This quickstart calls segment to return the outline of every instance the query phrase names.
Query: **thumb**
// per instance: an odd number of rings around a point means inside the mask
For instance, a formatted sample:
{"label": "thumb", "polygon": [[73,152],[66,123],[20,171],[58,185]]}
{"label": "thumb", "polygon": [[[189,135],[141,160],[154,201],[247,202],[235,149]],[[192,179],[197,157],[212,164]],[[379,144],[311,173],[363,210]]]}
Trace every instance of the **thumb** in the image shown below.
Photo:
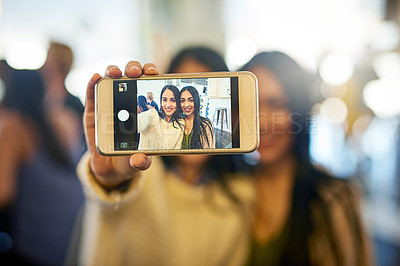
{"label": "thumb", "polygon": [[152,162],[152,157],[142,153],[137,153],[139,154],[135,154],[130,157],[130,164],[133,168],[141,170],[145,170],[149,168]]}

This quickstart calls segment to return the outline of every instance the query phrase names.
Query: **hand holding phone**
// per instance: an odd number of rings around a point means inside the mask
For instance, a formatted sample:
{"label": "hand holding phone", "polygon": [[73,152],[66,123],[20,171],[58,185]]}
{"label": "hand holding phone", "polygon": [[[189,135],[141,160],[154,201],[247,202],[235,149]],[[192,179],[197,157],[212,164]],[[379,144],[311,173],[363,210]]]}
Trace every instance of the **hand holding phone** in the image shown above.
{"label": "hand holding phone", "polygon": [[[102,77],[98,74],[94,74],[88,84],[86,94],[86,100],[84,116],[84,126],[86,141],[91,156],[90,167],[97,181],[103,186],[109,188],[116,187],[134,176],[138,171],[147,169],[151,164],[151,157],[141,153],[137,153],[131,156],[104,156],[98,153],[96,149],[95,138],[95,97],[94,93],[96,84]],[[142,74],[151,75],[159,74],[158,68],[153,64],[145,64],[142,69],[140,62],[132,61],[125,66],[125,75],[132,78],[141,76]],[[106,69],[105,76],[113,78],[122,77],[122,71],[116,66],[111,65]]]}

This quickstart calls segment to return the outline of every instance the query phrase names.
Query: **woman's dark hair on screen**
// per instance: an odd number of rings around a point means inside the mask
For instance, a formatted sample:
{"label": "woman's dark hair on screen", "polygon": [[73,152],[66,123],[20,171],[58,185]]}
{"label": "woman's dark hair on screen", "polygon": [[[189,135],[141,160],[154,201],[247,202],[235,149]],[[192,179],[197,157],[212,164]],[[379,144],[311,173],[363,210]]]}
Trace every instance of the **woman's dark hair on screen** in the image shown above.
{"label": "woman's dark hair on screen", "polygon": [[193,128],[192,130],[193,134],[191,139],[190,148],[193,149],[202,149],[205,145],[210,146],[210,142],[213,140],[209,140],[207,134],[207,129],[212,132],[212,124],[210,120],[206,118],[200,116],[200,98],[197,89],[192,86],[187,86],[182,88],[180,93],[182,94],[184,91],[188,91],[192,95],[194,102],[194,115]]}
{"label": "woman's dark hair on screen", "polygon": [[45,89],[43,81],[38,71],[34,70],[12,70],[2,104],[6,108],[19,112],[22,116],[31,120],[34,124],[39,134],[41,143],[47,151],[52,159],[61,165],[68,166],[73,165],[56,135],[45,113],[43,100],[44,100]]}
{"label": "woman's dark hair on screen", "polygon": [[191,59],[204,65],[211,69],[209,71],[215,72],[228,71],[228,68],[225,63],[223,57],[213,50],[209,48],[200,46],[194,47],[188,47],[179,52],[172,60],[168,69],[168,73],[172,73],[176,72],[180,65],[185,61]]}
{"label": "woman's dark hair on screen", "polygon": [[141,95],[139,96],[138,97],[138,106],[141,107],[142,111],[146,111],[150,109],[147,106],[147,100],[145,96]]}

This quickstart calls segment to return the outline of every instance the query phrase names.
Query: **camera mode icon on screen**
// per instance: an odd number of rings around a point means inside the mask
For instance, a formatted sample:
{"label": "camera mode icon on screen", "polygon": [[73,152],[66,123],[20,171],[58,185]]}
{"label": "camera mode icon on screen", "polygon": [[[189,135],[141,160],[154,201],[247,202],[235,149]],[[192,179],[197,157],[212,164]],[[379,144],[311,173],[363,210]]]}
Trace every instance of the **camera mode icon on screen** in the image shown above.
{"label": "camera mode icon on screen", "polygon": [[119,92],[126,92],[127,90],[127,83],[120,83],[119,86]]}

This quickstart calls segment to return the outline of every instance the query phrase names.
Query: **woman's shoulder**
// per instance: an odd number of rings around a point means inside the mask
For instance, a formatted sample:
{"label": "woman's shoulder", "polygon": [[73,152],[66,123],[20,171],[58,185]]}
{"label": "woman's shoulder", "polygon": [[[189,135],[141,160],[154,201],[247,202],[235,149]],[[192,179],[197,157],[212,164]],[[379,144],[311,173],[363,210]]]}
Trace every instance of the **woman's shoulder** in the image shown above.
{"label": "woman's shoulder", "polygon": [[[240,202],[247,206],[251,206],[254,202],[256,198],[254,183],[254,179],[250,176],[245,174],[237,173],[230,173],[223,176],[226,181],[226,189],[232,193]],[[214,183],[221,189],[223,188],[219,182],[215,181]]]}
{"label": "woman's shoulder", "polygon": [[[316,265],[321,265],[336,261],[338,265],[370,265],[372,260],[367,234],[364,227],[360,206],[361,192],[360,187],[354,179],[341,179],[328,174],[324,172],[320,172],[320,181],[316,188],[318,199],[311,202],[311,216],[314,226],[314,232],[311,238],[310,244],[313,251],[311,256]],[[336,248],[332,249],[333,244]]]}
{"label": "woman's shoulder", "polygon": [[350,177],[346,178],[338,178],[323,170],[315,170],[317,177],[318,181],[316,187],[317,193],[322,200],[326,204],[353,204],[361,195],[361,187],[355,179]]}
{"label": "woman's shoulder", "polygon": [[231,178],[230,179],[230,185],[234,191],[240,193],[244,196],[249,199],[254,199],[255,195],[254,184],[254,179],[248,175],[242,174],[238,174]]}
{"label": "woman's shoulder", "polygon": [[175,119],[170,122],[168,122],[164,120],[162,120],[165,127],[176,130],[178,129],[182,131],[185,124],[185,120],[183,119],[179,119],[175,120]]}
{"label": "woman's shoulder", "polygon": [[201,120],[203,123],[212,124],[212,121],[208,118],[201,116],[200,115]]}
{"label": "woman's shoulder", "polygon": [[319,176],[315,176],[316,180],[315,193],[313,198],[310,203],[312,215],[317,224],[323,225],[330,220],[333,222],[332,226],[336,228],[341,227],[352,228],[356,231],[360,225],[361,226],[360,202],[362,198],[362,188],[354,178],[347,178],[345,179],[336,177],[325,172],[318,171]]}
{"label": "woman's shoulder", "polygon": [[205,117],[200,116],[201,122],[205,128],[205,130],[213,131],[213,125],[211,120]]}

